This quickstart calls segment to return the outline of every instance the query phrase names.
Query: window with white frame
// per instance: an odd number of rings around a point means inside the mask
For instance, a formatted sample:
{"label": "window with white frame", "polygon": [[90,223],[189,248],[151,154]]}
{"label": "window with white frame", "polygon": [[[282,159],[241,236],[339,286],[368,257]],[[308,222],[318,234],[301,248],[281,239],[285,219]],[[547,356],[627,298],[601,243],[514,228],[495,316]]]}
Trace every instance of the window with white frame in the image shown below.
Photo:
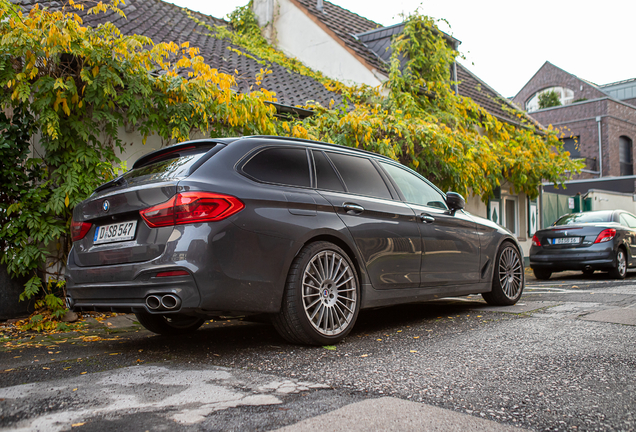
{"label": "window with white frame", "polygon": [[516,197],[508,196],[503,197],[503,206],[502,225],[506,228],[510,230],[514,235],[518,235],[519,230],[518,227],[518,201]]}
{"label": "window with white frame", "polygon": [[568,88],[558,87],[551,87],[542,90],[536,93],[530,98],[526,104],[526,111],[531,112],[535,111],[539,109],[539,95],[548,92],[555,92],[559,95],[559,99],[562,105],[567,105],[572,103],[574,99],[574,92]]}

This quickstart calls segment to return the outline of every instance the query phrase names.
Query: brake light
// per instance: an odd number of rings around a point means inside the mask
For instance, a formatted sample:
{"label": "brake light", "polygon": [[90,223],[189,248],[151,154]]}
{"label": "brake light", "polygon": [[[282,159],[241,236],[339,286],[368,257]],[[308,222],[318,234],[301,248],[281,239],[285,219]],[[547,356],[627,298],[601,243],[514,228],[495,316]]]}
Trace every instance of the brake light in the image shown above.
{"label": "brake light", "polygon": [[535,246],[541,247],[541,244],[536,234],[534,234],[532,240],[532,244]]}
{"label": "brake light", "polygon": [[73,220],[71,223],[71,234],[73,242],[83,239],[86,235],[92,226],[92,224],[87,222],[80,222]]}
{"label": "brake light", "polygon": [[224,219],[241,211],[245,206],[239,199],[232,196],[205,192],[186,192],[178,194],[166,202],[160,204],[140,211],[142,217],[151,228],[183,224],[218,221]]}
{"label": "brake light", "polygon": [[606,242],[611,240],[615,237],[616,233],[616,229],[606,229],[602,231],[601,231],[594,242],[595,244],[598,243]]}

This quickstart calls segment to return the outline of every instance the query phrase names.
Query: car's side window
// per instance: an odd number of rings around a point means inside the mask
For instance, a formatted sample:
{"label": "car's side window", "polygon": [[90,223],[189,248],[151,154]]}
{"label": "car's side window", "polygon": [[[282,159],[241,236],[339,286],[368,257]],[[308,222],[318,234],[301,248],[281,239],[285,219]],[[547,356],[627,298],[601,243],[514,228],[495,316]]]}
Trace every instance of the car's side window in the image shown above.
{"label": "car's side window", "polygon": [[265,182],[296,186],[310,187],[310,174],[307,153],[304,148],[268,148],[258,153],[249,160],[242,168],[243,172],[257,180]]}
{"label": "car's side window", "polygon": [[317,188],[319,189],[344,192],[345,189],[337,174],[334,170],[331,164],[323,152],[314,150],[313,152],[314,162],[316,173]]}
{"label": "car's side window", "polygon": [[369,159],[362,157],[353,156],[329,152],[327,154],[335,166],[344,182],[348,192],[363,195],[380,198],[393,199],[388,188],[377,169]]}
{"label": "car's side window", "polygon": [[636,218],[629,214],[625,213],[621,213],[620,218],[622,224],[631,228],[636,228]]}
{"label": "car's side window", "polygon": [[386,170],[388,174],[393,180],[404,196],[406,201],[409,203],[444,209],[447,209],[443,195],[436,190],[425,181],[402,168],[389,163],[380,162],[381,166]]}

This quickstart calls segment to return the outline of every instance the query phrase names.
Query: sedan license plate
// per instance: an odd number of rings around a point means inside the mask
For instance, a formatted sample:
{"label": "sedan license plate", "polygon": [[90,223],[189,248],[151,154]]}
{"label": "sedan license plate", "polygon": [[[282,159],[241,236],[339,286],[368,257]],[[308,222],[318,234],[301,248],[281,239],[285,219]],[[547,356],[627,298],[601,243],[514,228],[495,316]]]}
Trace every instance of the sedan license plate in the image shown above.
{"label": "sedan license plate", "polygon": [[98,226],[95,231],[94,244],[98,244],[116,242],[129,240],[134,238],[135,236],[137,221],[130,221],[102,226]]}
{"label": "sedan license plate", "polygon": [[576,244],[580,243],[581,239],[581,237],[564,237],[560,238],[553,238],[552,240],[552,244],[556,245],[565,244]]}

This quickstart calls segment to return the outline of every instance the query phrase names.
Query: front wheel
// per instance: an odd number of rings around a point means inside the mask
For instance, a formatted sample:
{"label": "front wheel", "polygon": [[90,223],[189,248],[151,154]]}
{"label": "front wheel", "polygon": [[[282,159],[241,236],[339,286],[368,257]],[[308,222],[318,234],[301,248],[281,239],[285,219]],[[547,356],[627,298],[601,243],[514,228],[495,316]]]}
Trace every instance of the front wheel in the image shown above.
{"label": "front wheel", "polygon": [[289,272],[280,313],[273,318],[274,326],[281,336],[290,342],[312,345],[327,345],[339,342],[350,332],[357,318],[360,305],[359,285],[356,270],[350,258],[341,248],[331,243],[322,241],[306,245],[294,260]]}
{"label": "front wheel", "polygon": [[190,333],[198,329],[205,321],[205,319],[191,316],[176,314],[161,315],[157,314],[141,313],[135,313],[137,319],[141,325],[152,332],[163,335],[177,335]]}
{"label": "front wheel", "polygon": [[524,269],[519,251],[511,242],[504,242],[501,246],[497,255],[493,277],[492,286],[492,291],[487,293],[482,293],[482,296],[488,304],[505,306],[515,304],[521,297],[524,285]]}
{"label": "front wheel", "polygon": [[610,277],[614,279],[623,279],[626,277],[627,267],[627,260],[625,252],[622,247],[618,249],[616,254],[615,267],[610,270],[609,273]]}

